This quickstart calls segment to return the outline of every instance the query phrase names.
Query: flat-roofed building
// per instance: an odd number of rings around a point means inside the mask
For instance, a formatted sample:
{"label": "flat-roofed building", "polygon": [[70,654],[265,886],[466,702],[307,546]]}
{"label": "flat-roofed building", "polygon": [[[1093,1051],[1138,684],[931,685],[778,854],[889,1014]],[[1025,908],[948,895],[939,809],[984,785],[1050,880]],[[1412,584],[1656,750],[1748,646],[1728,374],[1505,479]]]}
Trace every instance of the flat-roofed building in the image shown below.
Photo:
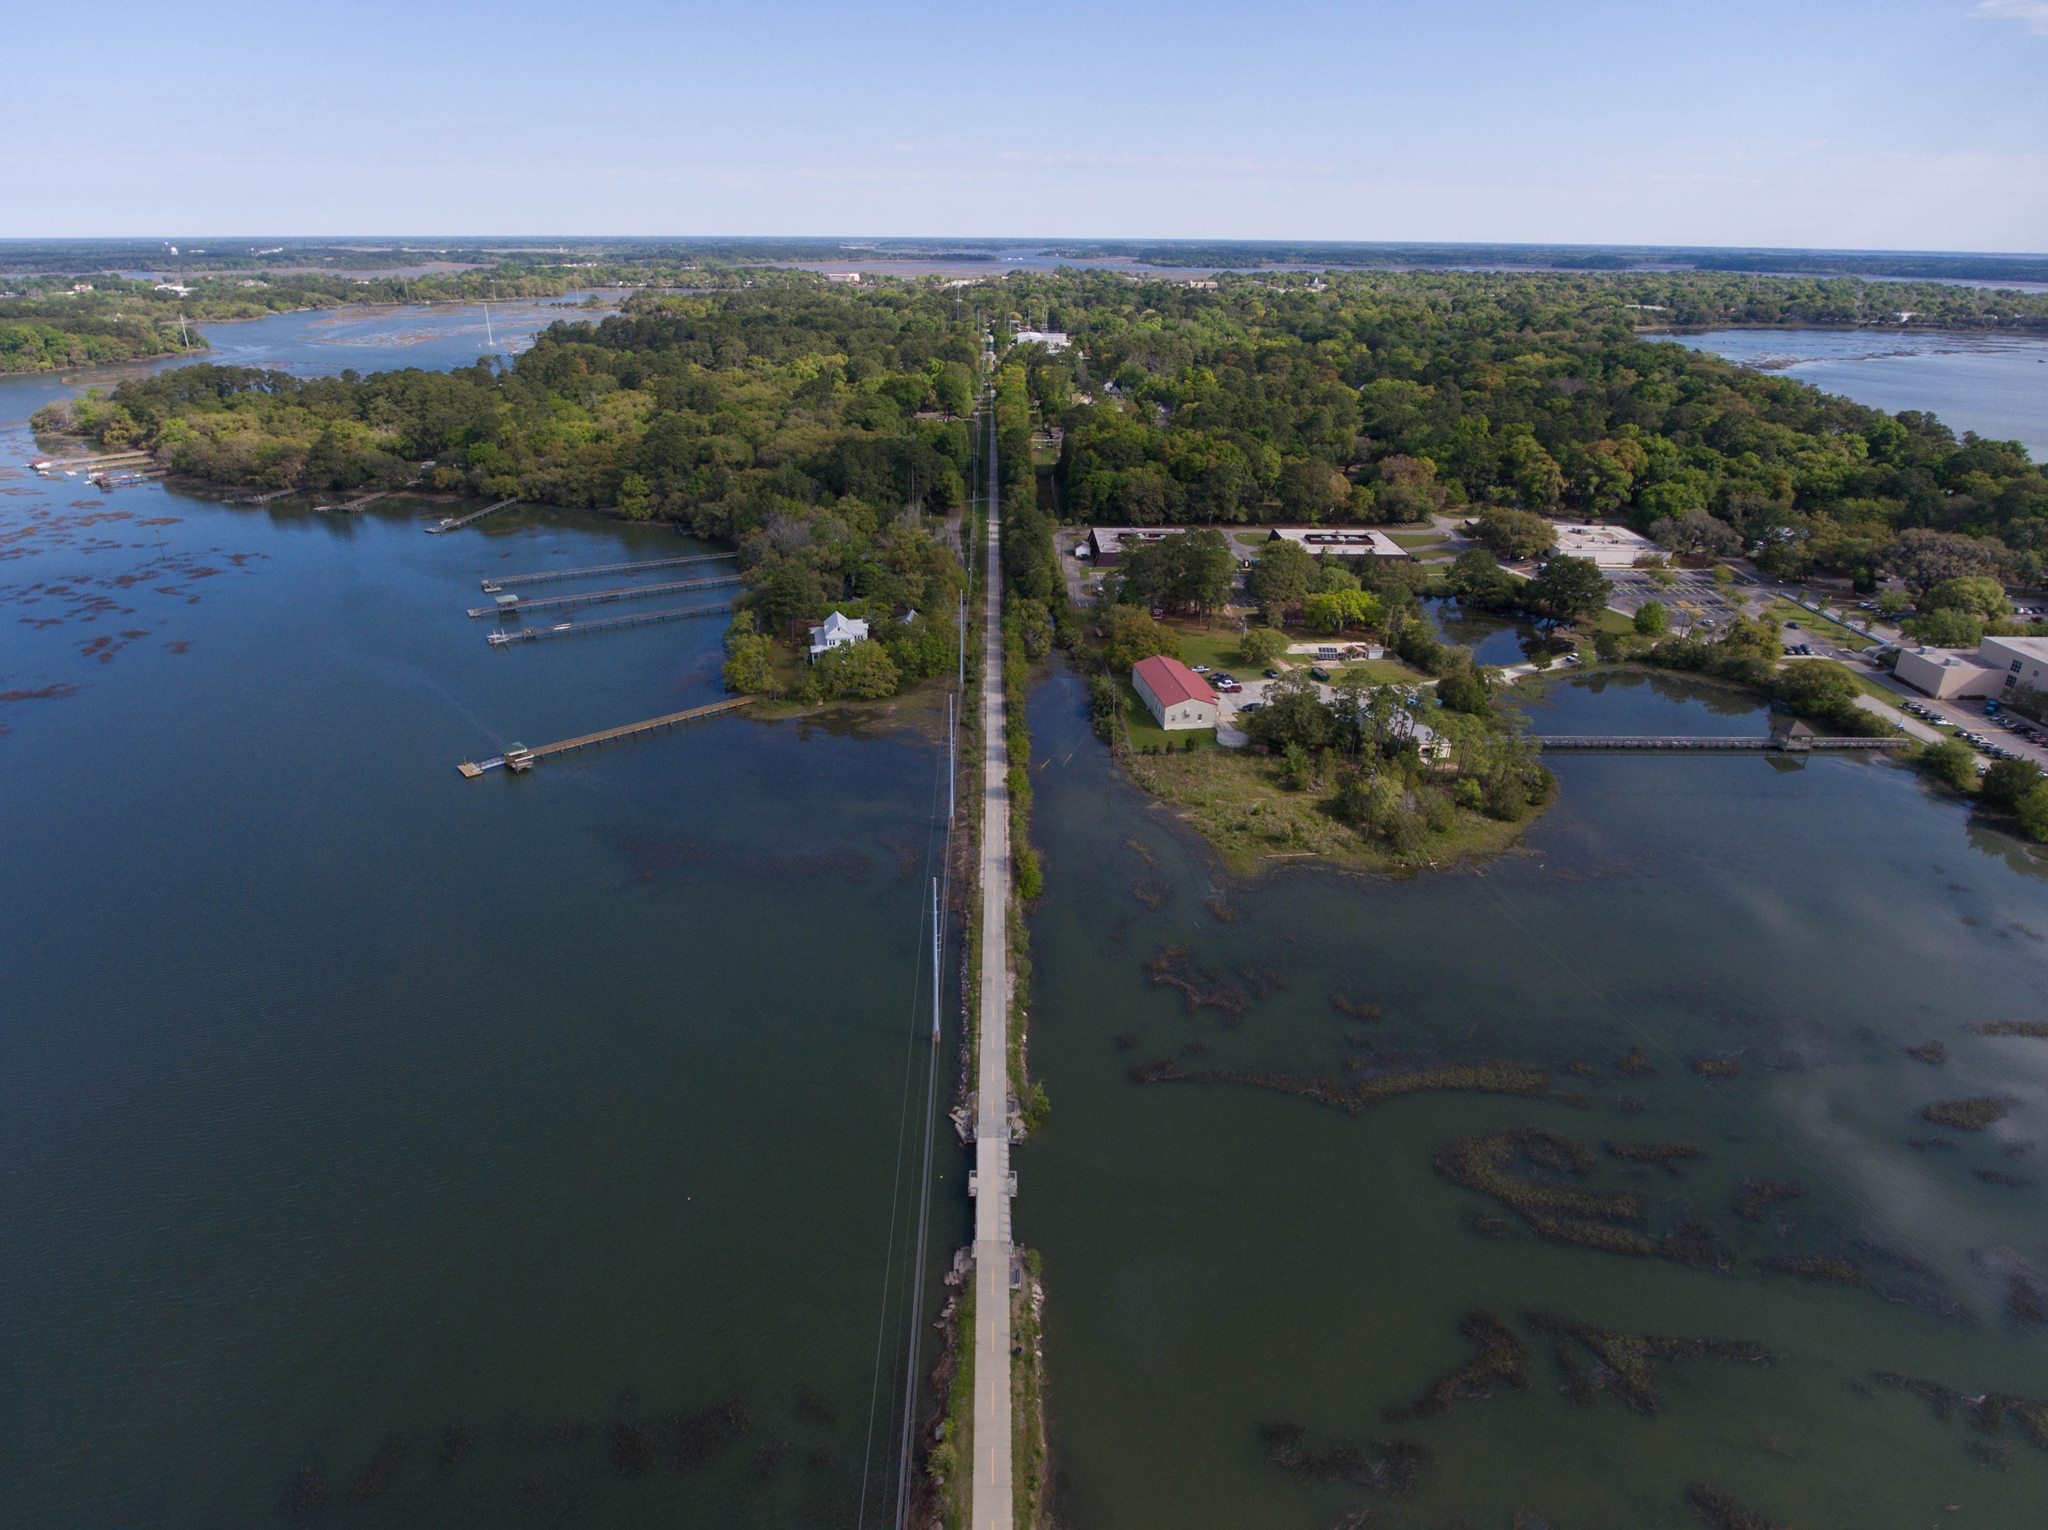
{"label": "flat-roofed building", "polygon": [[1272,529],[1268,541],[1291,541],[1313,553],[1353,557],[1373,556],[1406,558],[1412,556],[1384,532],[1359,528],[1311,527],[1282,527]]}
{"label": "flat-roofed building", "polygon": [[1087,544],[1091,559],[1100,567],[1113,566],[1125,552],[1148,543],[1158,542],[1183,533],[1187,528],[1176,526],[1163,527],[1096,527],[1091,529]]}
{"label": "flat-roofed building", "polygon": [[2007,691],[2026,689],[2048,692],[2048,637],[1985,637],[1980,645],[1978,662],[1988,668],[1996,669],[2001,675],[2000,690]]}
{"label": "flat-roofed building", "polygon": [[1636,568],[1640,559],[1665,557],[1665,550],[1641,535],[1622,527],[1570,522],[1553,522],[1552,527],[1557,539],[1556,554],[1588,559],[1604,570]]}

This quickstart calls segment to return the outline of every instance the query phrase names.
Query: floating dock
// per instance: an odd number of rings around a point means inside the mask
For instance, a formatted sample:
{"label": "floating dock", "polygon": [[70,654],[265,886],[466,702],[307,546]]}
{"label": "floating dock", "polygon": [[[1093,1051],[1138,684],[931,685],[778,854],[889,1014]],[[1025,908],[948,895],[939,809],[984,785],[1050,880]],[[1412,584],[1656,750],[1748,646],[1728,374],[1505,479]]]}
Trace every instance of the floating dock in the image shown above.
{"label": "floating dock", "polygon": [[503,629],[490,632],[486,641],[495,646],[547,638],[610,630],[727,612],[733,609],[733,601],[724,601],[705,605],[580,622],[560,622],[547,626]]}
{"label": "floating dock", "polygon": [[529,748],[515,745],[503,755],[476,762],[465,762],[456,767],[463,777],[473,779],[493,769],[507,768],[516,773],[524,771],[543,758],[719,715],[753,705],[760,698],[749,694],[557,742]]}
{"label": "floating dock", "polygon": [[539,571],[483,579],[479,584],[484,593],[495,594],[508,589],[538,583],[623,574],[660,568],[694,565],[735,558],[737,553],[712,553],[622,562],[577,568]]}
{"label": "floating dock", "polygon": [[439,523],[424,528],[428,534],[439,534],[457,530],[518,502],[516,497],[500,501],[459,517],[442,519]]}
{"label": "floating dock", "polygon": [[548,597],[525,602],[515,595],[501,594],[493,605],[468,609],[467,615],[472,618],[515,615],[525,612],[548,610],[725,587],[737,584],[741,579],[737,573],[635,586],[621,586],[603,590]]}

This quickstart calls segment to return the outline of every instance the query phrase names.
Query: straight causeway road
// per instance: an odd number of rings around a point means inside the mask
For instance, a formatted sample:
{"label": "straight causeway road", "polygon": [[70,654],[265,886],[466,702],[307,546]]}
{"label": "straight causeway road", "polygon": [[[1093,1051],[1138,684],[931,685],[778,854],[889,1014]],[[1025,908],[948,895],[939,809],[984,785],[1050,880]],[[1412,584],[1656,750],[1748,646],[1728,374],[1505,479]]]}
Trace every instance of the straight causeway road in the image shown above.
{"label": "straight causeway road", "polygon": [[1010,1270],[1012,1261],[1007,1026],[1012,984],[1007,918],[1012,878],[1001,619],[1002,587],[995,419],[992,399],[985,417],[988,500],[981,706],[984,747],[983,817],[980,857],[980,934],[979,1049],[977,1063],[974,1372],[971,1508],[972,1530],[1009,1530],[1013,1518]]}

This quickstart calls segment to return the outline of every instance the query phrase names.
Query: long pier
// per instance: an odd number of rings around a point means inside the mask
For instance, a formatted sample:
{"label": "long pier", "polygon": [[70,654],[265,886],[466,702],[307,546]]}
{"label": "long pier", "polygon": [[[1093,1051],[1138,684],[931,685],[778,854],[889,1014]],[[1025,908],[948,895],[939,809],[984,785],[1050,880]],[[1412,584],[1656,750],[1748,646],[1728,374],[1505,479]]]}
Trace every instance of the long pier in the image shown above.
{"label": "long pier", "polygon": [[457,518],[445,518],[435,525],[424,528],[428,534],[438,534],[455,531],[499,510],[506,508],[518,502],[515,497],[502,500]]}
{"label": "long pier", "polygon": [[632,586],[621,586],[605,590],[557,596],[523,602],[515,596],[505,597],[499,604],[468,609],[467,615],[472,618],[514,615],[527,612],[555,609],[731,586],[740,582],[740,576],[736,573],[702,578]]}
{"label": "long pier", "polygon": [[726,612],[733,608],[733,602],[725,601],[705,605],[608,618],[585,622],[563,622],[541,627],[498,629],[487,634],[487,641],[494,646],[546,638],[625,628]]}
{"label": "long pier", "polygon": [[304,492],[294,487],[286,487],[254,495],[238,496],[230,499],[229,503],[253,505],[263,505],[285,497]]}
{"label": "long pier", "polygon": [[541,759],[726,713],[754,704],[759,698],[752,695],[745,695],[531,748],[515,744],[502,755],[480,761],[460,763],[457,768],[462,777],[473,779],[493,769],[508,768],[517,773],[528,769]]}
{"label": "long pier", "polygon": [[1917,741],[1902,737],[1822,737],[1790,738],[1743,736],[1544,736],[1533,739],[1544,752],[1595,751],[1740,752],[1780,751],[1797,753],[1812,750],[1890,750],[1913,747]]}
{"label": "long pier", "polygon": [[319,513],[350,513],[359,511],[371,504],[390,496],[396,490],[382,490],[339,504],[314,506],[315,511]]}
{"label": "long pier", "polygon": [[736,557],[736,553],[710,553],[623,562],[569,569],[546,570],[487,578],[479,581],[483,593],[496,594],[508,589],[538,583],[595,577],[726,560]]}

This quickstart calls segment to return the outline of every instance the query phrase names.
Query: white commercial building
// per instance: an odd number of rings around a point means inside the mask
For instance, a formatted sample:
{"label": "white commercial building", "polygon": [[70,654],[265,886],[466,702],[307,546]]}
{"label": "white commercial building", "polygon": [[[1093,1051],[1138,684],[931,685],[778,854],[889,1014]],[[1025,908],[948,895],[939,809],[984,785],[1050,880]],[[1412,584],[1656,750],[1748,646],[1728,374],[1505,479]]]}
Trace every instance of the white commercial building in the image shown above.
{"label": "white commercial building", "polygon": [[1347,557],[1407,557],[1412,556],[1382,531],[1355,528],[1301,527],[1282,527],[1272,529],[1269,539],[1293,542],[1316,554],[1331,554]]}
{"label": "white commercial building", "polygon": [[1985,637],[1976,652],[1927,648],[1902,650],[1895,669],[1899,679],[1938,699],[1962,697],[1996,697],[2022,689],[2048,691],[2048,637]]}
{"label": "white commercial building", "polygon": [[1638,566],[1639,560],[1664,557],[1666,551],[1646,538],[1626,528],[1586,523],[1553,522],[1552,527],[1557,539],[1555,554],[1588,559],[1604,570],[1628,569]]}

